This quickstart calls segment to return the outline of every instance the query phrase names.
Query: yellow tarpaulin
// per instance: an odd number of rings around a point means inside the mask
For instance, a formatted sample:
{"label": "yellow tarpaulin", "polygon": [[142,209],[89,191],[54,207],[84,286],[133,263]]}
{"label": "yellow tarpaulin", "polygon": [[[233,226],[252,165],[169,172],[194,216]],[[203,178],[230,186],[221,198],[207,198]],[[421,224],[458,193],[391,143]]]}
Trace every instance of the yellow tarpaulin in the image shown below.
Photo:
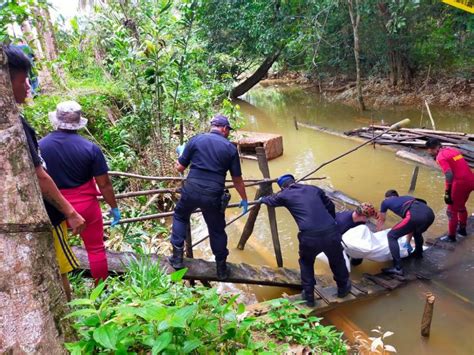
{"label": "yellow tarpaulin", "polygon": [[442,2],[458,8],[471,13],[474,13],[474,0],[442,0]]}

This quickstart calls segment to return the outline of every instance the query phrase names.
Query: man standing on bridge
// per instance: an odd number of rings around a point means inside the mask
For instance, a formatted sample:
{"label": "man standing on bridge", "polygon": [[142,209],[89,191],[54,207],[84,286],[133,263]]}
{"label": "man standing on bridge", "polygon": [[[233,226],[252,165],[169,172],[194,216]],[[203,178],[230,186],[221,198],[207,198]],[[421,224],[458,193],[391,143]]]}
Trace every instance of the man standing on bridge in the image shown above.
{"label": "man standing on bridge", "polygon": [[442,238],[443,241],[456,242],[456,232],[463,236],[467,236],[466,226],[468,213],[467,214],[466,204],[469,198],[470,193],[474,190],[474,176],[468,164],[461,153],[457,149],[450,147],[441,147],[441,141],[435,138],[432,138],[427,141],[426,146],[430,155],[435,158],[445,175],[445,192],[444,199],[447,206],[447,213],[449,221],[448,230],[448,235]]}
{"label": "man standing on bridge", "polygon": [[343,298],[351,291],[351,284],[348,271],[344,260],[341,234],[335,220],[335,207],[333,203],[326,195],[323,190],[315,186],[295,183],[295,179],[290,173],[280,177],[277,182],[282,190],[278,193],[261,198],[260,201],[266,205],[276,207],[283,206],[287,208],[297,223],[299,230],[298,236],[299,244],[299,260],[303,292],[302,297],[306,302],[308,306],[314,306],[314,287],[316,283],[314,275],[314,264],[316,256],[322,252],[326,254],[338,288],[338,297]]}
{"label": "man standing on bridge", "polygon": [[428,206],[426,202],[408,195],[400,196],[396,190],[388,190],[385,194],[385,198],[381,205],[377,226],[377,230],[382,230],[385,222],[387,209],[404,219],[390,229],[387,235],[389,247],[393,261],[393,267],[381,269],[384,273],[403,275],[401,264],[400,250],[398,239],[406,235],[413,234],[415,241],[415,249],[412,255],[416,258],[422,258],[423,250],[423,238],[422,234],[429,228],[434,221],[435,217],[432,209]]}
{"label": "man standing on bridge", "polygon": [[183,261],[184,243],[191,213],[199,207],[201,210],[209,231],[211,248],[216,260],[217,272],[217,278],[222,281],[228,278],[226,261],[228,254],[225,216],[224,212],[230,197],[225,190],[225,180],[227,171],[230,171],[233,183],[242,200],[239,206],[243,208],[243,213],[247,213],[248,205],[246,192],[242,176],[240,162],[237,148],[227,139],[232,128],[226,116],[218,115],[211,120],[211,129],[209,133],[200,134],[192,138],[184,147],[180,146],[177,151],[180,155],[176,164],[176,169],[181,173],[190,165],[190,170],[182,190],[180,199],[175,207],[171,239],[173,253],[169,260],[171,264],[176,270],[184,267]]}

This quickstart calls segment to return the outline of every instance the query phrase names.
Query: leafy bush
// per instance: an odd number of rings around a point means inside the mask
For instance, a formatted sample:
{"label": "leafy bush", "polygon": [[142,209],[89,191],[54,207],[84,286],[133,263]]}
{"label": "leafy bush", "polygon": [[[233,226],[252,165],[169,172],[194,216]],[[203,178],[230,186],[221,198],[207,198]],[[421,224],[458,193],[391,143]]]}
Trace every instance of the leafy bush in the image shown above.
{"label": "leafy bush", "polygon": [[[230,296],[219,295],[214,288],[188,287],[181,281],[187,269],[180,270],[169,275],[163,272],[158,263],[154,263],[148,258],[144,257],[131,263],[129,271],[121,278],[111,278],[98,286],[86,297],[75,299],[70,303],[74,311],[67,316],[74,319],[80,340],[67,344],[68,350],[73,354],[112,352],[118,354],[151,352],[151,354],[166,353],[226,353],[247,354],[271,352],[283,352],[289,348],[288,343],[298,343],[307,345],[316,350],[338,354],[345,353],[345,346],[340,334],[334,331],[332,327],[322,327],[316,317],[305,318],[306,312],[299,309],[285,300],[273,300],[275,308],[268,314],[273,321],[268,324],[266,320],[246,316],[244,305],[237,302],[238,295]],[[266,341],[255,341],[254,337],[261,338],[262,332]]]}

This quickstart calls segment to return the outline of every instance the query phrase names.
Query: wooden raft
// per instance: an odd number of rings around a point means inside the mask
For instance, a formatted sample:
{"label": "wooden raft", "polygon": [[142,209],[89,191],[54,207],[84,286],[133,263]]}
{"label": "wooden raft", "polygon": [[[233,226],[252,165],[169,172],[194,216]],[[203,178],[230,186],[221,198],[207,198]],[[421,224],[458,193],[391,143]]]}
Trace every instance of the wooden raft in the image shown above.
{"label": "wooden raft", "polygon": [[[376,139],[375,142],[382,145],[391,145],[417,149],[424,148],[426,141],[430,138],[436,138],[440,140],[443,146],[452,146],[459,150],[472,168],[474,167],[474,134],[470,134],[462,132],[455,132],[413,128],[401,128],[400,130],[389,132]],[[375,125],[360,128],[345,132],[346,136],[356,136],[365,139],[370,139],[386,130],[389,126]]]}

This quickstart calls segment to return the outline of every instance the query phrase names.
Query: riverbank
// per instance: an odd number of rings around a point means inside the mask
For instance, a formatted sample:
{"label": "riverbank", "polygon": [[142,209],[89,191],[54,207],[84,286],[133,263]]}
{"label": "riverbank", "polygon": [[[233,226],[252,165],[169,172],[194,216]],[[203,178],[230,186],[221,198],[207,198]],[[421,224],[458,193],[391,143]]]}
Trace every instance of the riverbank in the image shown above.
{"label": "riverbank", "polygon": [[[369,108],[375,109],[390,106],[423,106],[425,100],[432,106],[474,109],[474,103],[472,99],[474,92],[474,80],[458,77],[434,77],[426,75],[414,79],[411,85],[400,85],[395,87],[391,85],[388,79],[379,77],[371,77],[364,80],[362,89],[365,105]],[[311,91],[319,93],[328,101],[339,102],[353,106],[358,106],[355,81],[345,76],[339,76],[318,80],[306,76],[302,73],[294,72],[272,74],[259,84],[264,87],[275,85],[299,85]]]}

